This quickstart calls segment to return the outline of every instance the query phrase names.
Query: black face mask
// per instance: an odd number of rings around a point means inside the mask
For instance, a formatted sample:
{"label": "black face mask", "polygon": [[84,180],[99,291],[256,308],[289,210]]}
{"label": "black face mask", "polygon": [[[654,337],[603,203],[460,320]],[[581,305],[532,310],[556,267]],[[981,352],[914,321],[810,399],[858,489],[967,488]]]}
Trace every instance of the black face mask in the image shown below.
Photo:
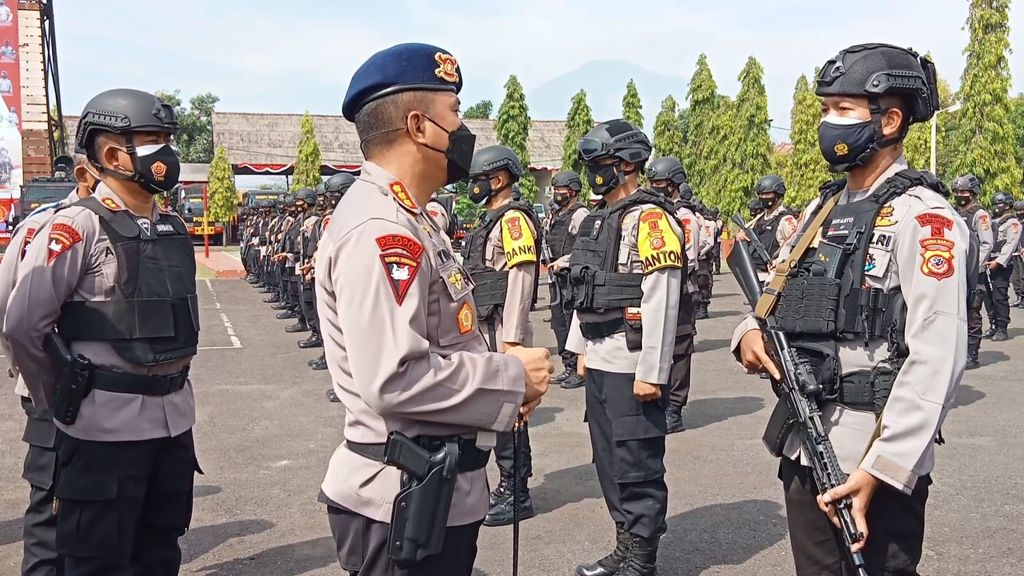
{"label": "black face mask", "polygon": [[496,192],[491,186],[489,178],[478,178],[470,181],[468,189],[468,198],[473,202],[477,204],[482,204],[489,200]]}
{"label": "black face mask", "polygon": [[424,115],[426,119],[448,134],[448,146],[446,150],[441,150],[428,145],[428,148],[445,155],[447,162],[447,175],[446,186],[464,180],[468,177],[474,152],[476,137],[463,122],[456,130],[449,131],[428,116]]}
{"label": "black face mask", "polygon": [[1010,211],[1010,207],[1005,205],[995,204],[993,207],[993,213],[996,217],[1000,217],[1004,215]]}
{"label": "black face mask", "polygon": [[672,189],[668,186],[653,186],[652,184],[651,189],[654,193],[664,196],[666,198],[671,198],[673,194]]}
{"label": "black face mask", "polygon": [[133,172],[129,174],[104,168],[97,163],[98,168],[116,178],[137,183],[145,191],[154,195],[171,191],[178,184],[180,172],[180,161],[176,151],[168,144],[150,144],[138,146],[133,146],[129,135],[124,150],[131,156]]}
{"label": "black face mask", "polygon": [[599,196],[605,196],[619,186],[621,177],[617,170],[617,164],[614,163],[605,165],[591,164],[587,166],[588,176],[588,180],[594,193]]}
{"label": "black face mask", "polygon": [[872,120],[868,120],[849,124],[842,124],[831,122],[826,119],[819,124],[819,147],[824,158],[833,172],[846,172],[855,167],[862,166],[878,151],[876,129]]}
{"label": "black face mask", "polygon": [[770,198],[759,198],[761,212],[767,212],[771,211],[777,202],[777,197],[772,197]]}
{"label": "black face mask", "polygon": [[954,197],[957,205],[961,207],[965,207],[969,205],[972,201],[972,196],[969,194],[961,195],[957,193]]}

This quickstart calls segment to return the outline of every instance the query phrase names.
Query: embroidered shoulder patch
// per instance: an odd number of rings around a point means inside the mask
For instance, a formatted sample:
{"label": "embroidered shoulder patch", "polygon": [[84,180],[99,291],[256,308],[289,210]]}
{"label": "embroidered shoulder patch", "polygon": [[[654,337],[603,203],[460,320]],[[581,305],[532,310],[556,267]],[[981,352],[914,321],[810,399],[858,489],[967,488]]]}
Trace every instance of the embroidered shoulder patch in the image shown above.
{"label": "embroidered shoulder patch", "polygon": [[874,224],[876,228],[881,228],[894,226],[899,221],[894,218],[895,208],[890,204],[889,204],[882,207],[877,214]]}
{"label": "embroidered shoulder patch", "polygon": [[917,223],[923,228],[930,228],[931,237],[944,238],[944,230],[952,230],[953,224],[953,220],[940,214],[932,213],[923,213],[916,216]]}
{"label": "embroidered shoulder patch", "polygon": [[979,215],[979,225],[982,230],[988,231],[990,228],[990,218],[988,214],[983,213]]}
{"label": "embroidered shoulder patch", "polygon": [[955,245],[954,241],[941,237],[932,237],[920,241],[922,259],[921,272],[925,275],[940,280],[951,277],[954,273],[954,256],[952,252]]}
{"label": "embroidered shoulder patch", "polygon": [[388,234],[377,238],[376,243],[380,251],[379,257],[383,267],[391,290],[398,305],[402,304],[421,266],[421,257],[424,251],[423,246],[416,240],[410,237],[398,234]]}
{"label": "embroidered shoulder patch", "polygon": [[418,206],[402,183],[398,181],[394,181],[387,186],[389,190],[398,201],[402,205],[409,210],[414,211],[418,211]]}
{"label": "embroidered shoulder patch", "polygon": [[73,246],[82,240],[82,237],[78,230],[68,224],[59,222],[53,224],[50,228],[48,240],[48,253],[47,264],[52,264],[56,258],[67,251]]}
{"label": "embroidered shoulder patch", "polygon": [[37,228],[27,227],[25,232],[20,253],[19,259],[23,259],[32,240],[37,232]]}
{"label": "embroidered shoulder patch", "polygon": [[514,210],[506,213],[501,219],[502,237],[502,243],[507,263],[510,268],[526,263],[533,263],[537,261],[536,244],[533,232],[523,214]]}
{"label": "embroidered shoulder patch", "polygon": [[683,261],[682,251],[680,240],[670,225],[667,214],[662,209],[652,208],[643,211],[639,218],[637,244],[643,275],[665,268],[681,268]]}
{"label": "embroidered shoulder patch", "polygon": [[692,246],[692,240],[691,219],[687,218],[681,219],[681,227],[684,233],[684,246],[688,248]]}
{"label": "embroidered shoulder patch", "polygon": [[469,333],[474,329],[475,321],[475,314],[474,307],[469,302],[465,302],[460,308],[456,317],[459,335],[463,335]]}

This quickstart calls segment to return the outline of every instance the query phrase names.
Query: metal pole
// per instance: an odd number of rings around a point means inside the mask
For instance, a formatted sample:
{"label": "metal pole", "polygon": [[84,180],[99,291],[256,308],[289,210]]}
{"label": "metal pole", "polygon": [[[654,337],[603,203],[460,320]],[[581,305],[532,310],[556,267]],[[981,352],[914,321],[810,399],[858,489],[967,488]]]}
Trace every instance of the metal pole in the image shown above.
{"label": "metal pole", "polygon": [[204,213],[203,218],[204,240],[204,248],[205,258],[209,259],[210,255],[209,236],[209,228],[208,195],[208,184],[205,184],[203,192],[203,209]]}
{"label": "metal pole", "polygon": [[936,111],[931,118],[931,135],[930,158],[930,170],[934,175],[936,172],[936,158],[937,136],[937,118],[940,111]]}

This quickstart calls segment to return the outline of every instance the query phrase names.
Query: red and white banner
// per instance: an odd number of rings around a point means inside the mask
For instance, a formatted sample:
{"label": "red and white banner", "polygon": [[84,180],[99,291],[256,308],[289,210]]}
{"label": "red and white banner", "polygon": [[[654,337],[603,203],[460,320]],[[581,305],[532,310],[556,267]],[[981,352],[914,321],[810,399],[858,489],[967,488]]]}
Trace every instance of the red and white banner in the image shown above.
{"label": "red and white banner", "polygon": [[0,94],[3,104],[0,114],[0,196],[19,195],[23,177],[22,139],[20,125],[21,114],[20,47],[18,24],[18,2],[11,0],[0,3]]}

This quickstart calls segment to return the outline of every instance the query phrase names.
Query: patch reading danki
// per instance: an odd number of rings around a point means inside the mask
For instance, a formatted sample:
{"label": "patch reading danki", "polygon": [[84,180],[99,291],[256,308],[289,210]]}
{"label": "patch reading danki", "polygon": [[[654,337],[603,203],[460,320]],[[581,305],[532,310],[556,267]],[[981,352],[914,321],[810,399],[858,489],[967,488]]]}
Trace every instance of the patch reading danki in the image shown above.
{"label": "patch reading danki", "polygon": [[398,305],[402,304],[420,267],[420,259],[424,251],[423,246],[413,238],[397,234],[389,234],[377,238],[376,243],[381,252],[379,258],[384,268],[389,284]]}

